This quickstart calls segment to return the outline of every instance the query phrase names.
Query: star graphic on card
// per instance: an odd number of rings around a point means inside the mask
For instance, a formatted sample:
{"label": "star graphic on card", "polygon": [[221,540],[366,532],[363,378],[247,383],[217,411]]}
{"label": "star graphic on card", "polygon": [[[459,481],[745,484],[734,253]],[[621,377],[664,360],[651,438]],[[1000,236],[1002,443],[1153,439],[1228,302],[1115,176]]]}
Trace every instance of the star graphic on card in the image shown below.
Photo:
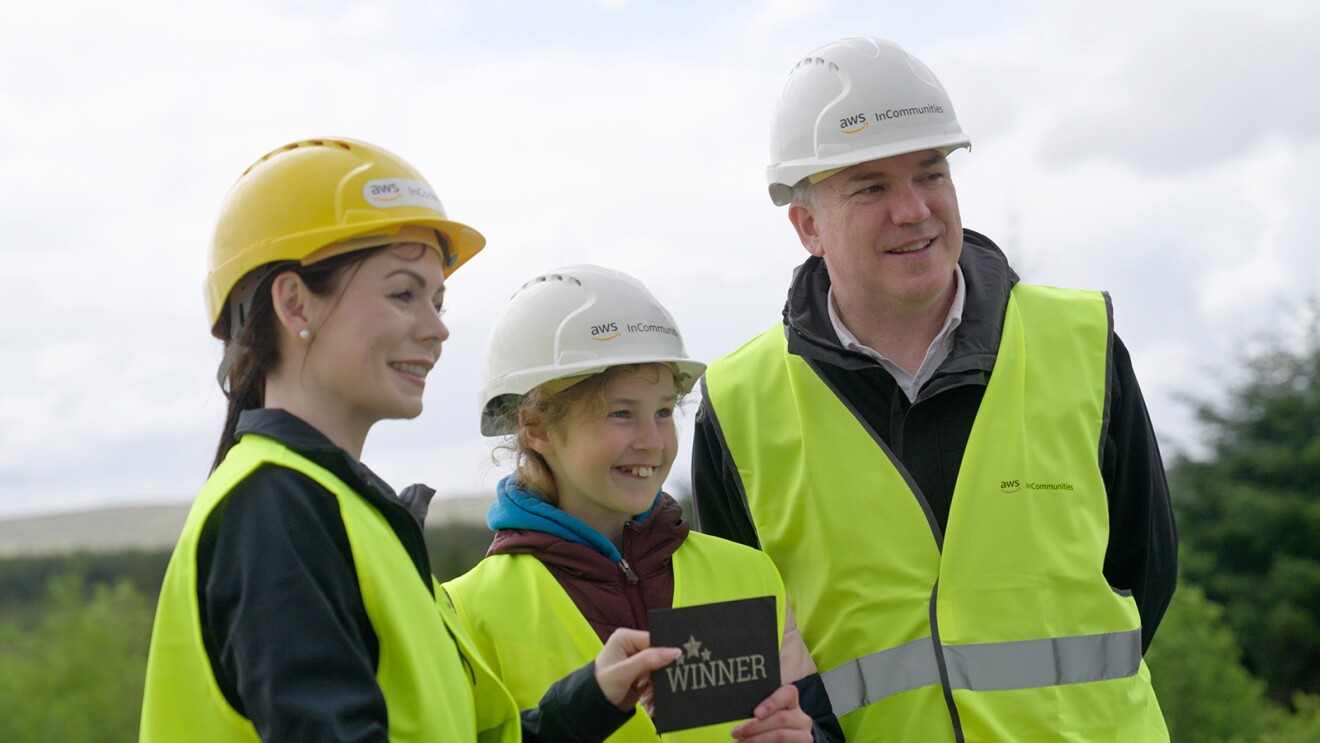
{"label": "star graphic on card", "polygon": [[689,641],[682,645],[687,651],[686,657],[697,657],[702,643],[696,640],[694,636],[690,635]]}
{"label": "star graphic on card", "polygon": [[702,660],[708,662],[710,661],[711,652],[707,649],[702,651]]}

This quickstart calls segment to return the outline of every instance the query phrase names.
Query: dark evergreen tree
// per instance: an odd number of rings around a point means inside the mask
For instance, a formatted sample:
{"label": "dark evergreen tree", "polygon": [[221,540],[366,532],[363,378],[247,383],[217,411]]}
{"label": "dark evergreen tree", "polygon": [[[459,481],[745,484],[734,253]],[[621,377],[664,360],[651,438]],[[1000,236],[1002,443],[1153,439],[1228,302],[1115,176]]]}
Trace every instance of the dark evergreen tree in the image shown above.
{"label": "dark evergreen tree", "polygon": [[1276,337],[1245,357],[1238,380],[1229,380],[1222,400],[1196,402],[1196,412],[1207,433],[1207,452],[1199,457],[1180,456],[1170,470],[1183,547],[1184,577],[1204,588],[1207,596],[1226,607],[1226,618],[1241,643],[1248,667],[1268,684],[1271,697],[1287,702],[1295,691],[1320,693],[1320,304],[1311,305],[1303,333],[1293,338]]}

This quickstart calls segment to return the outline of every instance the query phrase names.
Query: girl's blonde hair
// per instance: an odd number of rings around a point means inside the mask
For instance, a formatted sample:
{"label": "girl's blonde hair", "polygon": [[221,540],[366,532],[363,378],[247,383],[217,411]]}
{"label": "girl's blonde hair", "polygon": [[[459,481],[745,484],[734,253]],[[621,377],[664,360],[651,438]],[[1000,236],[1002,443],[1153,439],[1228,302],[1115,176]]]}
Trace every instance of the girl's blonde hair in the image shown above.
{"label": "girl's blonde hair", "polygon": [[653,369],[660,373],[667,372],[677,378],[677,374],[669,364],[661,363],[615,365],[601,372],[587,376],[556,380],[540,385],[524,396],[518,410],[518,430],[513,439],[497,449],[512,452],[515,463],[515,475],[521,486],[531,491],[551,505],[558,506],[558,495],[553,473],[543,456],[531,447],[527,432],[529,426],[544,427],[548,431],[561,430],[571,423],[589,419],[603,411],[607,405],[606,392],[612,382],[626,375],[642,373],[648,369]]}

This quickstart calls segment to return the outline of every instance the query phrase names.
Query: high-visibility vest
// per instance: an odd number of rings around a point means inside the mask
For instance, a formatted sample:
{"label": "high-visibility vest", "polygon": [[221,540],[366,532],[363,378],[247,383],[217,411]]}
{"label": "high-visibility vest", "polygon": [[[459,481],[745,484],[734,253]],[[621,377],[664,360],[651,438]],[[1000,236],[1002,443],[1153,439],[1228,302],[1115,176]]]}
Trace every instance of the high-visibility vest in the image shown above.
{"label": "high-visibility vest", "polygon": [[[487,660],[523,710],[534,708],[553,682],[597,657],[603,646],[597,634],[550,571],[534,555],[489,555],[467,574],[444,584],[458,613]],[[779,635],[782,641],[785,611],[783,583],[770,560],[764,553],[724,540],[692,532],[673,555],[674,608],[764,596],[776,598]],[[645,711],[639,706],[636,714],[607,740],[613,743],[660,740],[687,743],[731,740],[729,732],[737,723],[717,724],[659,736]]]}
{"label": "high-visibility vest", "polygon": [[999,353],[963,455],[946,528],[942,537],[928,504],[896,456],[801,357],[788,353],[783,328],[778,325],[708,368],[707,394],[744,488],[760,541],[781,571],[800,627],[850,741],[1165,741],[1169,738],[1141,656],[1140,616],[1130,593],[1108,586],[1102,570],[1108,539],[1108,505],[1100,467],[1111,337],[1108,298],[1103,294],[1017,284],[1008,303]]}
{"label": "high-visibility vest", "polygon": [[335,475],[272,439],[248,434],[233,448],[208,480],[192,508],[167,570],[152,633],[141,723],[141,742],[259,741],[254,725],[229,704],[218,684],[202,639],[197,586],[197,543],[208,515],[238,483],[261,465],[268,463],[302,472],[338,498],[366,614],[378,639],[379,657],[376,675],[388,709],[390,741],[483,741],[513,743],[521,739],[520,720],[511,698],[481,659],[478,652],[432,578],[435,595],[420,581],[414,562],[382,514]]}

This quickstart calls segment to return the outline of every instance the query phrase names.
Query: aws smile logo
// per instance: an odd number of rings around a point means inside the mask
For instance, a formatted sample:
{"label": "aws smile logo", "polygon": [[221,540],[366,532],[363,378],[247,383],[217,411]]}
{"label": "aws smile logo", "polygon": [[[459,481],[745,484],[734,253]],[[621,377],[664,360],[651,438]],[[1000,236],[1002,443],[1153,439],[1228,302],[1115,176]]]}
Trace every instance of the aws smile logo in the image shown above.
{"label": "aws smile logo", "polygon": [[378,201],[388,202],[400,200],[404,195],[397,183],[391,182],[378,182],[369,186],[368,192]]}
{"label": "aws smile logo", "polygon": [[617,322],[610,322],[604,324],[591,326],[590,331],[593,340],[604,342],[613,340],[619,337],[620,333]]}
{"label": "aws smile logo", "polygon": [[1001,481],[1000,486],[1001,493],[1013,493],[1021,491],[1021,485],[1020,480],[1013,480]]}
{"label": "aws smile logo", "polygon": [[844,117],[839,120],[839,127],[843,134],[851,135],[856,134],[866,129],[869,125],[866,113],[859,113],[857,114]]}

